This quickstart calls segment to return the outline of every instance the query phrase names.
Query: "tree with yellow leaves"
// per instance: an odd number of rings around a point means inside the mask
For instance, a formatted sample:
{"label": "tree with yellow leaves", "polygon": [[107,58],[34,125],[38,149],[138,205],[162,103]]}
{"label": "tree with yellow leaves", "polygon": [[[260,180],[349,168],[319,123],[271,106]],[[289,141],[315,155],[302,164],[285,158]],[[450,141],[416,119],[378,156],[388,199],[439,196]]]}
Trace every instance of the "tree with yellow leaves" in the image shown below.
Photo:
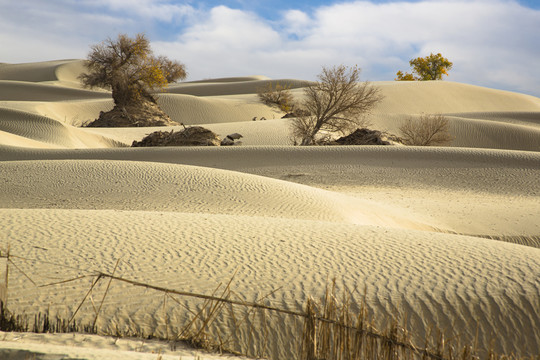
{"label": "tree with yellow leaves", "polygon": [[[125,120],[118,124],[99,125],[95,124],[92,126],[146,126],[137,119],[137,109],[149,107],[148,103],[157,108],[156,100],[150,92],[164,90],[169,83],[186,78],[185,65],[162,56],[157,57],[153,55],[148,39],[142,34],[137,34],[135,38],[131,38],[121,33],[116,40],[110,38],[99,44],[92,46],[86,64],[88,71],[80,76],[81,83],[88,88],[101,87],[111,90],[115,106],[112,111],[121,111]],[[159,123],[155,123],[147,125],[160,125]],[[148,111],[143,115],[148,117]]]}
{"label": "tree with yellow leaves", "polygon": [[409,63],[412,68],[412,73],[403,73],[402,71],[398,71],[396,81],[417,81],[438,80],[442,80],[442,75],[448,76],[448,72],[454,64],[447,59],[443,57],[440,53],[436,54],[431,53],[429,56],[416,58],[409,61]]}

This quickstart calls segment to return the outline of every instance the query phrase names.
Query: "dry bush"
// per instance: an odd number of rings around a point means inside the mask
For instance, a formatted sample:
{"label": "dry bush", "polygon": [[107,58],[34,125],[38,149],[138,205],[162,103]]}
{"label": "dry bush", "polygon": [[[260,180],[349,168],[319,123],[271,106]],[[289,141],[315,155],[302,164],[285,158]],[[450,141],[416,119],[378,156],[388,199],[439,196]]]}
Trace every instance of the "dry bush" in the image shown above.
{"label": "dry bush", "polygon": [[360,68],[355,67],[349,68],[343,65],[330,68],[324,67],[318,77],[319,81],[307,85],[304,90],[304,99],[298,111],[299,116],[292,121],[292,134],[295,139],[299,139],[301,145],[310,145],[314,144],[319,133],[330,135],[337,133],[344,135],[359,127],[365,127],[366,122],[364,115],[376,105],[382,98],[378,89],[367,82],[359,83]]}
{"label": "dry bush", "polygon": [[269,106],[277,106],[281,110],[288,113],[292,111],[294,106],[293,105],[294,100],[292,95],[290,91],[291,85],[289,84],[285,84],[283,85],[278,82],[274,87],[270,81],[266,86],[260,87],[257,91],[258,96],[263,103]]}
{"label": "dry bush", "polygon": [[427,146],[444,145],[450,143],[453,139],[449,130],[449,122],[447,118],[442,115],[423,114],[418,121],[413,118],[408,118],[404,124],[399,129],[402,135],[403,140],[406,145],[419,146]]}

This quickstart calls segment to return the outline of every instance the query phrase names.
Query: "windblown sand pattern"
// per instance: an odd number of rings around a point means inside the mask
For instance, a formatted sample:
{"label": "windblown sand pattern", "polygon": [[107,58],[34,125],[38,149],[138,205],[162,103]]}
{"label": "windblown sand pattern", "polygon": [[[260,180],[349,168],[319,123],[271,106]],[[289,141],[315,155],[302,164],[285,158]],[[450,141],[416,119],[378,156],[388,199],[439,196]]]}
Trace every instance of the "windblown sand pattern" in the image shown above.
{"label": "windblown sand pattern", "polygon": [[[207,127],[222,136],[238,131],[244,136],[242,145],[222,148],[127,148],[134,141],[159,128],[101,129],[79,127],[113,106],[108,92],[80,88],[76,78],[83,69],[81,61],[69,60],[28,64],[0,64],[0,247],[9,247],[18,269],[10,269],[9,309],[30,314],[48,309],[54,314],[70,317],[90,287],[91,278],[49,287],[37,286],[102,271],[111,273],[119,260],[116,275],[173,289],[211,295],[218,283],[227,283],[235,273],[231,287],[236,298],[247,301],[261,300],[284,309],[301,310],[309,296],[321,296],[332,277],[359,302],[365,295],[369,311],[379,320],[405,312],[420,346],[427,331],[435,326],[472,343],[478,329],[478,346],[521,355],[537,355],[540,344],[540,251],[538,244],[540,226],[540,98],[453,82],[377,82],[386,98],[370,115],[371,127],[395,133],[405,118],[433,112],[448,115],[454,140],[450,147],[291,147],[287,119],[281,119],[282,113],[257,101],[256,90],[271,80],[264,77],[244,77],[175,84],[157,100],[174,121]],[[162,295],[123,284],[112,285],[97,323],[102,332],[129,331],[162,336],[186,323],[185,309],[172,301],[164,303]],[[269,320],[273,344],[267,351],[274,359],[293,357],[296,344],[291,334],[298,324],[280,317]],[[76,316],[91,323],[105,288],[103,283]],[[302,80],[279,80],[291,84],[300,95]],[[237,334],[238,341],[245,341],[251,334]]]}

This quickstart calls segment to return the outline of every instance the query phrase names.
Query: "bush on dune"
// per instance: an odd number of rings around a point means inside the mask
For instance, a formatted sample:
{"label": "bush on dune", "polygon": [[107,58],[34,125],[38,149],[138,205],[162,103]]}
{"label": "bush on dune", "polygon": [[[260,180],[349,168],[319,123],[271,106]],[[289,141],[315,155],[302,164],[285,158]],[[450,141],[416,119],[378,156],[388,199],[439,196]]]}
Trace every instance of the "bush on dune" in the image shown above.
{"label": "bush on dune", "polygon": [[442,115],[433,115],[423,114],[418,121],[410,116],[400,128],[403,140],[406,145],[419,146],[432,146],[449,144],[453,139],[450,133],[448,119]]}

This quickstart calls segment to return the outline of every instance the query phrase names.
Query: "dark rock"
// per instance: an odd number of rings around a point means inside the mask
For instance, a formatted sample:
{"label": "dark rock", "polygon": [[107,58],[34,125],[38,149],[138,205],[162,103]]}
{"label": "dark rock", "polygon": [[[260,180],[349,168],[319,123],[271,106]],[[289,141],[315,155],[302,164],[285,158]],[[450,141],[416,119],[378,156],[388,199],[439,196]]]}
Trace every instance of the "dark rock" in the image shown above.
{"label": "dark rock", "polygon": [[326,145],[391,145],[402,144],[402,141],[399,137],[376,130],[372,130],[365,128],[357,129],[349,135],[342,137],[338,138],[337,140],[326,143]]}
{"label": "dark rock", "polygon": [[209,130],[199,126],[194,126],[192,127],[188,127],[181,131],[176,132],[172,131],[169,132],[165,131],[157,131],[148,135],[140,141],[133,141],[132,147],[159,146],[220,146],[220,139],[216,134]]}

